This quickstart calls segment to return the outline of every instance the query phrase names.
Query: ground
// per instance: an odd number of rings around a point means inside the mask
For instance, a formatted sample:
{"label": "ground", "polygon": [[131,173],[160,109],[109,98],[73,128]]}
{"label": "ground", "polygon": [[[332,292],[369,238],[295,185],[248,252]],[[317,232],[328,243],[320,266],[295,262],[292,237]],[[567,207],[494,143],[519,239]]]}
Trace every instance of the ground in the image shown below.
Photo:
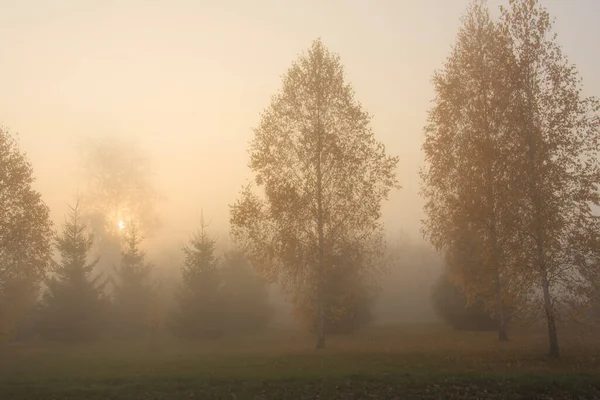
{"label": "ground", "polygon": [[329,338],[325,351],[315,351],[312,337],[296,332],[271,330],[265,333],[205,342],[177,342],[164,338],[139,340],[135,342],[104,342],[92,344],[22,343],[0,343],[0,399],[316,399],[502,399],[600,399],[600,336],[589,332],[562,334],[562,357],[559,362],[546,357],[547,340],[543,333],[514,332],[509,343],[499,343],[493,332],[456,332],[440,325],[372,328],[350,336]]}

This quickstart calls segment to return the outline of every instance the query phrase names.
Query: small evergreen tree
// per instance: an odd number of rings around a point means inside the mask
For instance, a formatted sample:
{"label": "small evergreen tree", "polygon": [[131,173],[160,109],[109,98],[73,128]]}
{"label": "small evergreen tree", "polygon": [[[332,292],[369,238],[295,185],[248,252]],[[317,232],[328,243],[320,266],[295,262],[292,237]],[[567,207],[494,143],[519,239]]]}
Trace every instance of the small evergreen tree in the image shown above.
{"label": "small evergreen tree", "polygon": [[121,264],[116,270],[117,280],[115,284],[114,299],[116,318],[116,330],[119,334],[127,336],[140,334],[144,332],[149,332],[155,324],[153,320],[155,305],[157,299],[156,292],[157,286],[151,276],[153,265],[145,262],[145,252],[140,249],[140,244],[143,240],[135,223],[131,222],[126,224],[124,235],[124,247],[121,253]]}
{"label": "small evergreen tree", "polygon": [[183,282],[177,297],[178,308],[174,316],[174,326],[176,333],[181,336],[193,338],[217,338],[223,333],[224,315],[224,304],[221,292],[221,279],[218,262],[215,253],[216,240],[208,235],[204,221],[202,221],[200,230],[192,236],[189,245],[183,248],[185,256],[182,268]]}
{"label": "small evergreen tree", "polygon": [[79,202],[78,199],[74,207],[69,206],[70,210],[68,217],[62,227],[62,233],[56,236],[55,245],[60,255],[61,260],[53,268],[54,275],[47,280],[48,288],[42,300],[39,327],[40,334],[48,339],[69,341],[88,340],[97,337],[105,326],[105,319],[108,300],[103,291],[106,282],[101,280],[101,275],[92,276],[99,257],[89,263],[87,259],[95,238],[92,233],[88,232],[88,228],[81,218]]}

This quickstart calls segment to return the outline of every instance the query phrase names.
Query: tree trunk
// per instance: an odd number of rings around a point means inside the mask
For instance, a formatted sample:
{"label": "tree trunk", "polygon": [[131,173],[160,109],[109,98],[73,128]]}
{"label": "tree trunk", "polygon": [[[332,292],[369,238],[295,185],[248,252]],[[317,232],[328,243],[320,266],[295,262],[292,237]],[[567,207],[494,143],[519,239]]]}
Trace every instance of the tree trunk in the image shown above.
{"label": "tree trunk", "polygon": [[[321,158],[319,153],[317,164],[317,218],[318,240],[318,248],[317,295],[317,341],[316,348],[321,349],[325,348],[325,321],[324,276],[324,226],[322,204],[322,186]],[[320,136],[319,138],[319,145],[320,143]]]}
{"label": "tree trunk", "polygon": [[[324,268],[324,230],[322,182],[323,181],[322,162],[322,154],[323,150],[322,139],[322,130],[320,116],[318,114],[316,127],[317,133],[316,178],[317,188],[317,221],[318,239],[317,292],[317,340],[316,349],[325,349],[325,317]],[[317,96],[318,113],[320,111],[320,89]]]}
{"label": "tree trunk", "polygon": [[[537,253],[537,265],[540,276],[540,281],[542,288],[544,300],[544,307],[547,321],[549,344],[549,355],[554,358],[559,358],[559,348],[556,325],[555,314],[552,304],[550,289],[550,283],[547,270],[544,247],[545,241],[545,234],[543,226],[542,202],[538,188],[539,185],[536,166],[536,155],[535,126],[533,121],[533,117],[530,113],[528,120],[528,133],[527,137],[529,152],[528,156],[531,172],[530,182],[531,200],[533,208],[533,217],[534,235]],[[531,113],[533,109],[533,95],[531,91],[531,86],[528,86],[527,95],[528,109]],[[532,78],[528,76],[528,82]]]}
{"label": "tree trunk", "polygon": [[559,358],[559,348],[556,325],[555,314],[552,304],[550,289],[544,249],[544,237],[543,222],[541,201],[538,193],[537,178],[535,167],[535,141],[531,132],[529,136],[530,144],[530,154],[529,154],[532,171],[531,190],[532,202],[534,209],[534,215],[535,239],[537,251],[537,265],[540,275],[540,282],[542,287],[544,302],[544,307],[547,321],[549,344],[549,355],[554,358]]}
{"label": "tree trunk", "polygon": [[[492,254],[491,265],[495,278],[495,302],[496,316],[495,316],[499,341],[508,341],[506,325],[505,310],[503,299],[503,294],[502,277],[500,271],[500,256],[498,248],[498,231],[496,215],[497,209],[495,191],[495,177],[492,158],[488,157],[485,165],[486,181],[487,202],[489,221],[489,235]],[[486,124],[485,128],[486,136],[486,146],[491,154],[493,154],[494,145],[489,124],[489,117],[487,107],[488,101],[487,90],[484,88],[482,92],[483,97],[482,102],[484,106],[484,113]]]}
{"label": "tree trunk", "polygon": [[502,288],[500,280],[500,272],[498,268],[496,268],[496,318],[498,337],[498,341],[508,341],[508,336],[506,327],[506,323],[504,306],[502,298]]}
{"label": "tree trunk", "polygon": [[549,345],[549,356],[553,358],[559,358],[560,356],[558,340],[556,320],[551,298],[549,286],[549,283],[546,271],[543,271],[541,278],[542,290],[543,288],[544,306],[546,315],[548,331]]}
{"label": "tree trunk", "polygon": [[492,266],[495,276],[495,294],[496,320],[498,336],[498,341],[507,341],[508,339],[505,314],[505,309],[503,299],[503,294],[502,277],[500,271],[500,260],[498,248],[497,225],[496,225],[494,192],[492,184],[493,178],[491,165],[488,163],[487,173],[488,197],[488,206],[491,207],[490,214],[490,235],[492,255]]}
{"label": "tree trunk", "polygon": [[317,340],[316,349],[325,349],[325,319],[323,295],[321,291],[318,297],[318,319]]}
{"label": "tree trunk", "polygon": [[[319,184],[318,189],[318,260],[318,271],[317,294],[317,340],[316,349],[325,349],[325,321],[324,276],[324,244],[323,221],[322,212],[321,189],[321,178],[319,172],[318,177]],[[320,173],[320,161],[318,164]]]}
{"label": "tree trunk", "polygon": [[540,207],[536,187],[534,187],[533,195],[535,211],[536,239],[537,255],[537,262],[540,275],[540,282],[542,287],[544,302],[544,307],[547,321],[549,344],[549,355],[554,358],[559,358],[559,347],[557,333],[555,314],[552,302],[550,290],[550,282],[548,278],[548,273],[546,267],[546,263],[543,244],[543,232],[541,228],[541,218]]}

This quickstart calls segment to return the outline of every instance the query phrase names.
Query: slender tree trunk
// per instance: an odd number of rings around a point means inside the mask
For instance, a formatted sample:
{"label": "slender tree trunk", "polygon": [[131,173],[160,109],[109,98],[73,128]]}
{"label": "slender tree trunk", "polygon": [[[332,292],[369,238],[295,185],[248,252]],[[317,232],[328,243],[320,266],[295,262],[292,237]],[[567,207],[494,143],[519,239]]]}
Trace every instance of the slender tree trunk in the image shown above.
{"label": "slender tree trunk", "polygon": [[317,299],[317,341],[316,348],[321,349],[325,348],[325,316],[324,269],[324,237],[323,226],[322,195],[321,180],[320,155],[317,165],[317,185],[318,221],[318,250]]}
{"label": "slender tree trunk", "polygon": [[550,288],[550,283],[548,276],[544,251],[543,231],[541,227],[542,221],[538,194],[536,184],[533,185],[534,222],[536,229],[535,235],[537,251],[537,265],[540,275],[540,283],[542,287],[543,297],[548,330],[549,346],[549,355],[554,358],[559,358],[559,348],[556,324],[555,313],[552,303]]}
{"label": "slender tree trunk", "polygon": [[317,155],[316,159],[317,201],[317,218],[318,244],[317,299],[317,341],[316,348],[321,349],[325,348],[325,304],[324,281],[325,276],[324,253],[324,227],[322,189],[322,154],[323,150],[322,139],[322,131],[320,117],[320,90],[317,97],[317,107],[318,111],[317,122]]}
{"label": "slender tree trunk", "polygon": [[492,251],[492,266],[495,276],[495,296],[496,320],[498,336],[498,341],[507,341],[508,337],[506,325],[505,310],[503,299],[503,289],[498,247],[497,229],[493,206],[494,202],[493,190],[491,186],[491,169],[488,170],[489,188],[489,203],[492,208],[491,213],[491,219],[490,236]]}
{"label": "slender tree trunk", "polygon": [[498,341],[508,341],[508,336],[507,332],[504,306],[502,298],[502,288],[501,283],[500,272],[498,268],[496,268],[496,286],[495,290],[496,300],[496,318],[498,337]]}
{"label": "slender tree trunk", "polygon": [[[496,214],[497,210],[494,184],[496,178],[493,169],[493,161],[490,156],[486,162],[486,169],[485,167],[486,176],[487,208],[489,219],[489,230],[491,249],[492,253],[491,266],[495,276],[495,314],[499,341],[508,341],[508,337],[506,325],[505,308],[503,300],[503,291],[502,278],[500,268],[500,254],[498,248],[498,232]],[[488,91],[483,87],[482,94],[483,97],[482,102],[484,106],[484,114],[486,123],[485,127],[486,137],[486,145],[491,155],[494,148],[489,121],[490,119],[487,106],[488,102]]]}
{"label": "slender tree trunk", "polygon": [[[542,198],[541,200],[538,186],[539,184],[536,165],[536,151],[535,124],[533,119],[534,101],[534,96],[532,90],[534,86],[532,73],[530,69],[526,76],[525,82],[526,86],[526,104],[528,112],[527,119],[527,134],[528,158],[531,176],[529,182],[530,188],[531,204],[533,208],[533,225],[537,256],[536,265],[540,274],[540,283],[542,287],[544,302],[544,307],[547,321],[549,344],[549,355],[554,358],[559,358],[559,346],[556,325],[555,312],[552,303],[550,288],[544,248],[545,243],[543,223],[544,219],[542,212]],[[526,61],[527,65],[532,68],[530,63]],[[529,48],[529,42],[524,45]]]}
{"label": "slender tree trunk", "polygon": [[492,256],[492,264],[495,274],[495,292],[496,318],[498,337],[498,341],[507,341],[508,337],[506,325],[505,310],[503,299],[503,294],[502,277],[500,271],[500,266],[495,222],[493,217],[492,222],[491,236]]}
{"label": "slender tree trunk", "polygon": [[[555,312],[552,304],[548,277],[545,269],[541,271],[541,282],[543,293],[545,313],[547,322],[549,345],[549,355],[553,358],[559,358],[560,356]],[[538,250],[538,257],[539,255],[539,248]],[[541,256],[543,258],[543,252]]]}
{"label": "slender tree trunk", "polygon": [[318,186],[317,190],[318,216],[318,261],[317,304],[318,319],[317,322],[317,340],[316,349],[325,349],[325,321],[324,276],[324,241],[323,222],[322,199],[322,190],[321,186],[322,182],[320,156],[319,154],[319,160],[317,164],[317,180]]}
{"label": "slender tree trunk", "polygon": [[547,321],[549,344],[549,355],[554,358],[559,358],[559,348],[555,316],[552,302],[544,249],[544,240],[543,221],[541,200],[538,192],[537,175],[537,171],[535,167],[535,161],[536,153],[535,140],[533,136],[533,125],[530,121],[529,134],[529,160],[532,174],[530,186],[533,211],[533,219],[537,256],[537,267],[540,274],[540,283],[542,287],[544,302],[544,307]]}

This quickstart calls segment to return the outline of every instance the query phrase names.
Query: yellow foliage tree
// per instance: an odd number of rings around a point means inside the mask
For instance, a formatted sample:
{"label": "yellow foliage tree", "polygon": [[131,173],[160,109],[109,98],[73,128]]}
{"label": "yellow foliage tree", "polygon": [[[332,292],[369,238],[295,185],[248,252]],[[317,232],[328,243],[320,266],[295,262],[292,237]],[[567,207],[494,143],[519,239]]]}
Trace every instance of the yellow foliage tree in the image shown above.
{"label": "yellow foliage tree", "polygon": [[[247,187],[231,210],[232,235],[240,246],[267,280],[278,282],[287,293],[310,293],[317,311],[317,349],[325,346],[325,315],[326,311],[325,282],[328,270],[332,268],[331,257],[342,253],[348,243],[374,242],[373,238],[381,234],[380,209],[390,190],[397,187],[395,172],[397,158],[386,155],[384,146],[376,140],[370,126],[370,117],[355,99],[351,86],[345,82],[344,72],[338,56],[328,51],[320,40],[315,40],[307,54],[300,56],[284,76],[282,90],[273,97],[271,105],[263,114],[251,145],[251,168],[256,174],[256,184],[264,189],[264,197],[254,193]],[[366,263],[362,267],[369,268],[375,265]]]}
{"label": "yellow foliage tree", "polygon": [[0,336],[12,337],[25,314],[36,301],[40,284],[43,279],[51,261],[52,233],[48,207],[44,204],[39,193],[32,188],[34,180],[32,167],[24,154],[20,152],[16,141],[7,130],[0,128]]}

